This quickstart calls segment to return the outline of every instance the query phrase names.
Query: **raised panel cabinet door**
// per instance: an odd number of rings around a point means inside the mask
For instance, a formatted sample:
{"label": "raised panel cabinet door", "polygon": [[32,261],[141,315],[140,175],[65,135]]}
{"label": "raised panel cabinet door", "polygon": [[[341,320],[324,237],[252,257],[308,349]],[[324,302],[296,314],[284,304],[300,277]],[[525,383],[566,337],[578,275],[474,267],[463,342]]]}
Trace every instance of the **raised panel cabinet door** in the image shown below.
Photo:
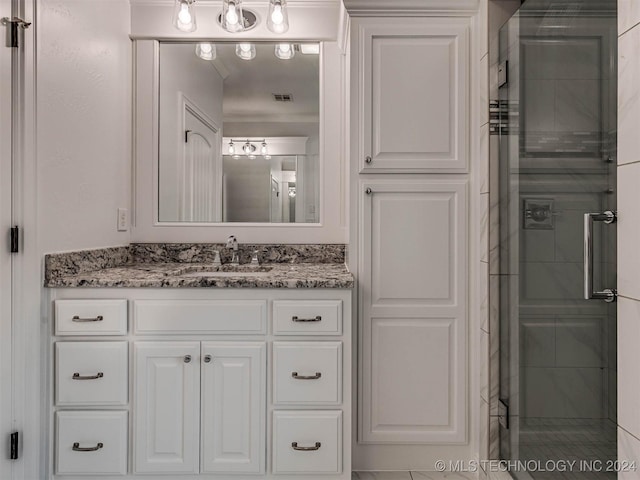
{"label": "raised panel cabinet door", "polygon": [[266,432],[266,344],[261,342],[240,343],[236,342],[207,342],[202,344],[202,420],[201,467],[202,473],[265,473]]}
{"label": "raised panel cabinet door", "polygon": [[352,54],[357,58],[353,64],[356,69],[352,76],[357,83],[354,87],[358,104],[359,165],[362,173],[387,172],[443,172],[457,173],[466,172],[468,168],[469,132],[468,128],[469,100],[469,18],[406,18],[396,19],[383,18],[355,19]]}
{"label": "raised panel cabinet door", "polygon": [[135,342],[134,350],[134,473],[199,473],[200,373],[200,342]]}
{"label": "raised panel cabinet door", "polygon": [[364,443],[398,444],[461,443],[466,441],[467,378],[466,341],[467,319],[467,181],[462,180],[385,181],[370,181],[363,185],[363,215],[361,223],[361,252],[363,256],[359,266],[361,355],[360,362],[360,441]]}

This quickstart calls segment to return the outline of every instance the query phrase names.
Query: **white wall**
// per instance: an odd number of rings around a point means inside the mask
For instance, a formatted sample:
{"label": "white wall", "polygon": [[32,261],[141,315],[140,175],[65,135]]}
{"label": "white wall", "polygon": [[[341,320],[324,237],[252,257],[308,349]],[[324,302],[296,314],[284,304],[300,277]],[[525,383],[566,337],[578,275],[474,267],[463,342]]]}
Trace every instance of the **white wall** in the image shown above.
{"label": "white wall", "polygon": [[37,138],[39,233],[41,251],[48,252],[128,244],[130,232],[117,232],[117,207],[129,207],[131,186],[131,75],[130,8],[128,0],[64,0],[53,2],[41,0],[38,4],[37,87]]}
{"label": "white wall", "polygon": [[[618,26],[619,39],[618,68],[618,207],[619,214],[618,231],[618,289],[620,297],[618,303],[618,435],[619,459],[640,462],[640,383],[638,368],[640,360],[640,273],[640,211],[637,207],[640,203],[640,140],[637,129],[640,122],[640,24],[640,3],[636,0],[618,0],[619,15]],[[622,480],[637,479],[638,472],[628,471],[619,474],[618,478]]]}

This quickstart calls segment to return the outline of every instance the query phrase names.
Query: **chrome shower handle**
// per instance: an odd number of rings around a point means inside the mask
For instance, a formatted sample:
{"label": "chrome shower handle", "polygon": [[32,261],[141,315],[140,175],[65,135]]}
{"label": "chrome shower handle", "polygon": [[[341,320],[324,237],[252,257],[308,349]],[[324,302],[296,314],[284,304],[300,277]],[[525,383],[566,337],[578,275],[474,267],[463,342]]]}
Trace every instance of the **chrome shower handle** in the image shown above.
{"label": "chrome shower handle", "polygon": [[595,221],[602,222],[606,224],[614,224],[617,218],[616,212],[610,211],[606,211],[603,213],[588,213],[584,214],[584,298],[588,300],[591,299],[604,300],[608,303],[614,302],[617,297],[617,293],[615,289],[605,289],[601,291],[594,291],[593,265],[594,261],[593,256],[593,224]]}

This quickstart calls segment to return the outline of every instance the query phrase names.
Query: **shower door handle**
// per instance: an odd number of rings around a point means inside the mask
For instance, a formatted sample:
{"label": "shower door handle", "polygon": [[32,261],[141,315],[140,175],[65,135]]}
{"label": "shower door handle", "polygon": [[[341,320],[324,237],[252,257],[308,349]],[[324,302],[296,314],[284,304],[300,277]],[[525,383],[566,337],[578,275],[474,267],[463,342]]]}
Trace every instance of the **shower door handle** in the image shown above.
{"label": "shower door handle", "polygon": [[615,223],[617,217],[616,212],[610,211],[606,211],[603,213],[588,213],[584,214],[584,298],[588,300],[591,299],[605,300],[605,302],[610,303],[615,301],[617,297],[617,293],[615,289],[605,289],[601,291],[594,291],[593,264],[594,264],[593,253],[593,223],[597,221],[602,222],[608,225]]}

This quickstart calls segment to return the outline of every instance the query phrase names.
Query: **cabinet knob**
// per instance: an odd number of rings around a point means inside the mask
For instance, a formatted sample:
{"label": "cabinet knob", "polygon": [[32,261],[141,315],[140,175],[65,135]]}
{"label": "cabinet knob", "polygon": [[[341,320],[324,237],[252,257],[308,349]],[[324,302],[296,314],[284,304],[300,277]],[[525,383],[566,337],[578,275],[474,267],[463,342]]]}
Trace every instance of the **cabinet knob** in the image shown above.
{"label": "cabinet knob", "polygon": [[204,358],[204,362],[207,363],[211,363],[212,359],[212,356],[210,355],[205,355]]}
{"label": "cabinet knob", "polygon": [[192,359],[191,355],[185,355],[183,361],[184,359],[184,363],[190,363]]}
{"label": "cabinet knob", "polygon": [[372,190],[371,188],[366,188],[365,192],[367,195],[371,195],[373,191]]}
{"label": "cabinet knob", "polygon": [[372,163],[372,157],[370,156],[366,156],[365,159],[365,163],[370,164]]}

